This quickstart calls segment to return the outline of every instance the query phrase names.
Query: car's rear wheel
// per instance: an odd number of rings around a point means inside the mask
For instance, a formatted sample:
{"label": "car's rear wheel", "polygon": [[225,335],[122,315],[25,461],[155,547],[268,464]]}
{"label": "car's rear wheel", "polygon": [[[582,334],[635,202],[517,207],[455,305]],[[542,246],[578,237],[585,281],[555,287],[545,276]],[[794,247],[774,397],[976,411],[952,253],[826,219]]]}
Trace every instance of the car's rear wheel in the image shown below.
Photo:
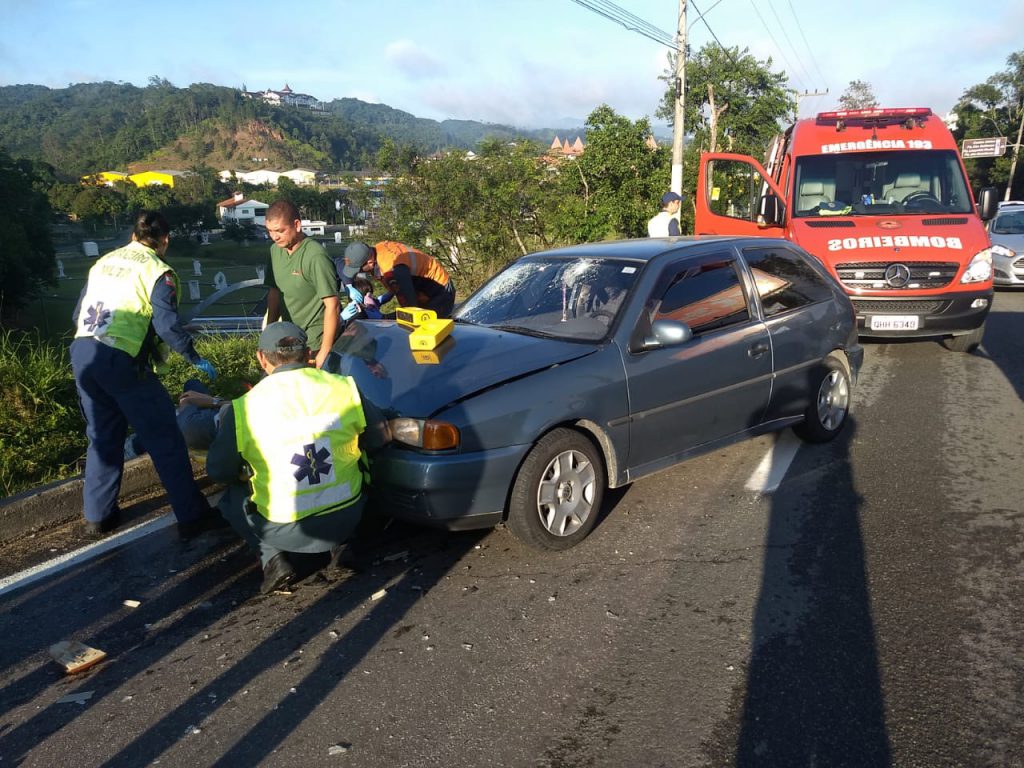
{"label": "car's rear wheel", "polygon": [[817,367],[812,375],[813,398],[805,412],[804,421],[794,427],[794,432],[805,441],[818,443],[830,441],[840,433],[845,425],[849,413],[851,393],[850,378],[847,367],[834,355],[830,355]]}
{"label": "car's rear wheel", "polygon": [[596,522],[604,492],[605,476],[601,454],[591,441],[582,435],[569,429],[558,428],[545,435],[528,454],[518,472],[510,497],[508,526],[516,536],[529,546],[551,550],[564,550],[577,544],[589,534]]}
{"label": "car's rear wheel", "polygon": [[984,322],[980,327],[967,334],[960,335],[947,338],[943,341],[944,346],[951,351],[967,353],[974,351],[980,344],[984,335],[985,326]]}

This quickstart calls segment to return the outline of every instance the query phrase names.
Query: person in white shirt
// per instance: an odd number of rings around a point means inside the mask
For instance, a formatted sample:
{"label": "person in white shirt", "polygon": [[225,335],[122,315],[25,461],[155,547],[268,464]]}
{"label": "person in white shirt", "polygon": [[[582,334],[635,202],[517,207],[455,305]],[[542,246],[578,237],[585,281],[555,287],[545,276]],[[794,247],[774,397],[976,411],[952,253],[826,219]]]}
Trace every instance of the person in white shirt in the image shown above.
{"label": "person in white shirt", "polygon": [[679,236],[681,233],[677,216],[683,198],[679,194],[670,191],[661,196],[661,211],[648,221],[648,233],[650,237],[660,237]]}

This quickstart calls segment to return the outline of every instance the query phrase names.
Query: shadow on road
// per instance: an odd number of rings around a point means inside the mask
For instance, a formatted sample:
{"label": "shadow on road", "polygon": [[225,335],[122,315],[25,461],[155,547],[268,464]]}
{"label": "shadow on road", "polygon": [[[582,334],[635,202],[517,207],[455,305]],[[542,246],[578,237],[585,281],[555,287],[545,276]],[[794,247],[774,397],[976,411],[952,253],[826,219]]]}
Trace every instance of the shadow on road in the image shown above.
{"label": "shadow on road", "polygon": [[[857,430],[852,417],[845,432],[834,442],[819,449],[801,451],[772,499],[761,588],[755,610],[752,634],[752,652],[738,738],[730,764],[738,766],[889,766],[890,744],[887,732],[859,511],[861,502],[852,475],[848,452]],[[719,739],[726,755],[732,750]]]}
{"label": "shadow on road", "polygon": [[[333,578],[314,577],[291,596],[255,597],[260,575],[252,554],[235,539],[208,537],[186,552],[177,551],[163,536],[152,536],[146,547],[126,547],[0,601],[6,629],[0,648],[4,648],[3,686],[0,690],[0,754],[13,765],[24,760],[51,735],[81,719],[98,735],[97,703],[129,691],[147,691],[191,675],[207,681],[179,697],[170,690],[161,695],[169,707],[114,755],[100,747],[93,753],[108,756],[103,766],[149,765],[173,748],[190,730],[251,688],[260,689],[262,675],[289,662],[308,641],[327,632],[385,587],[387,591],[347,633],[341,632],[329,649],[306,666],[287,707],[266,706],[267,715],[251,720],[234,745],[225,745],[222,755],[207,754],[205,764],[232,766],[261,764],[395,626],[423,594],[431,589],[487,532],[454,534],[395,526],[368,556],[372,558],[399,546],[408,552],[404,558],[376,564],[366,572]],[[51,643],[67,638],[80,639],[107,652],[109,658],[94,670],[66,679],[44,652]],[[218,660],[221,672],[212,678],[202,667],[211,663],[198,644],[224,644],[231,649]],[[93,690],[88,707],[50,704],[50,696]],[[141,607],[130,613],[121,605],[125,596],[146,594]],[[15,709],[34,702],[39,710],[17,723]]]}

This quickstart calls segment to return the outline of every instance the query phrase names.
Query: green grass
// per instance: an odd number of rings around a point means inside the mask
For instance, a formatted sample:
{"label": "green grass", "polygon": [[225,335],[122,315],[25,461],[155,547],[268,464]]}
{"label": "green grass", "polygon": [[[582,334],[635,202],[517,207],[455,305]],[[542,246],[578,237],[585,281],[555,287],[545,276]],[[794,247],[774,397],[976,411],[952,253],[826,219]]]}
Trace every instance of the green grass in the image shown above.
{"label": "green grass", "polygon": [[[87,446],[84,421],[81,414],[66,343],[42,339],[36,334],[7,331],[0,333],[0,496],[6,497],[45,483],[70,477],[80,472]],[[197,351],[212,362],[218,370],[217,381],[208,383],[213,393],[230,398],[237,397],[258,381],[262,373],[255,358],[255,337],[205,337],[197,341]],[[161,379],[175,403],[187,378],[205,378],[181,357],[175,354],[170,361],[170,370]]]}

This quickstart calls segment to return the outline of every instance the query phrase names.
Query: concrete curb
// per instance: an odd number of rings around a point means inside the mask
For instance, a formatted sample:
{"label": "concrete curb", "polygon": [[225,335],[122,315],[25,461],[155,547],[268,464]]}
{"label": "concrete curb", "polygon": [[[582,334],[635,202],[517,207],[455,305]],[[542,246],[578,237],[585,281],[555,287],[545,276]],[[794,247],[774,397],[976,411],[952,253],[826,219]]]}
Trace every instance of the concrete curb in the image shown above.
{"label": "concrete curb", "polygon": [[[83,478],[79,475],[69,480],[58,481],[0,500],[0,542],[7,541],[62,524],[82,519]],[[166,495],[149,457],[144,456],[125,462],[120,498],[124,512],[130,509],[130,499],[144,495],[148,497]],[[193,474],[198,480],[205,481],[204,467],[192,459]]]}

